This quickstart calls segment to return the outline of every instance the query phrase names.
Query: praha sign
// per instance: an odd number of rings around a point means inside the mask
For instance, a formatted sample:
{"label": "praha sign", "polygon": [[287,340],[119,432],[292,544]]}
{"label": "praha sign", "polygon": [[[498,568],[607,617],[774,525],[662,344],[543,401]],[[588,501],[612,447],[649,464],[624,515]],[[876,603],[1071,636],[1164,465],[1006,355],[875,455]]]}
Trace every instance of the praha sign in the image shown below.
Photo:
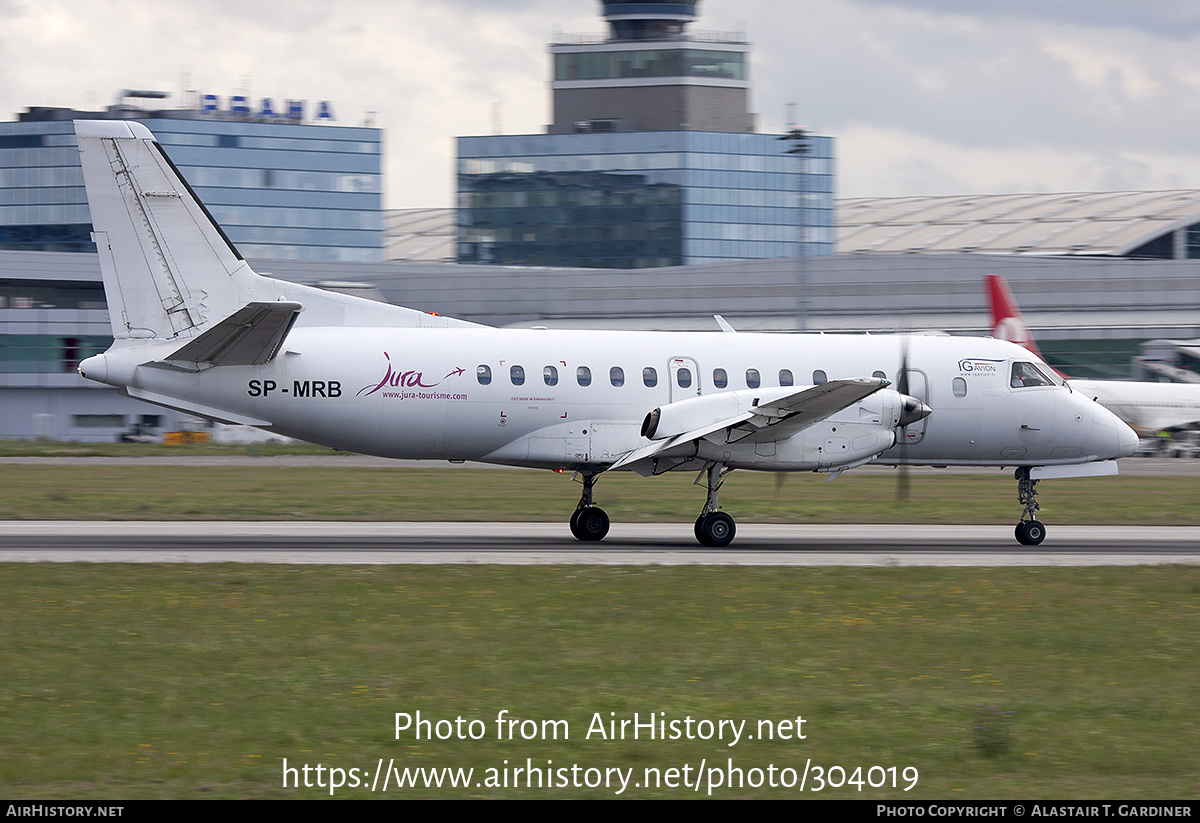
{"label": "praha sign", "polygon": [[[220,98],[213,94],[203,94],[201,98],[201,110],[208,113],[224,113],[235,116],[300,121],[304,120],[307,101],[301,100],[286,100],[277,111],[272,98],[263,98],[257,108],[252,107],[250,100],[245,95],[236,95],[229,97],[227,109],[222,107]],[[314,121],[326,120],[331,121],[335,120],[331,103],[327,101],[318,101]]]}

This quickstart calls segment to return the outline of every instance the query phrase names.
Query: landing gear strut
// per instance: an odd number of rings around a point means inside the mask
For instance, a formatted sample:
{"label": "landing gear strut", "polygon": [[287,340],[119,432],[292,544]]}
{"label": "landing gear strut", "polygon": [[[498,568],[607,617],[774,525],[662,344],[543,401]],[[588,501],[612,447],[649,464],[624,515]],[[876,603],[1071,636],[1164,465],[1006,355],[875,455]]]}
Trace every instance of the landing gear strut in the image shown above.
{"label": "landing gear strut", "polygon": [[707,547],[723,547],[729,545],[734,538],[736,531],[735,522],[731,516],[718,510],[718,491],[723,482],[724,477],[731,469],[722,469],[719,464],[713,463],[708,466],[702,474],[706,474],[707,500],[695,524],[694,533],[699,543]]}
{"label": "landing gear strut", "polygon": [[1046,527],[1034,517],[1040,508],[1036,500],[1038,480],[1031,479],[1029,467],[1021,467],[1016,470],[1015,477],[1018,483],[1018,502],[1025,505],[1020,520],[1015,528],[1015,537],[1019,544],[1026,545],[1040,545],[1046,537]]}
{"label": "landing gear strut", "polygon": [[587,542],[602,540],[608,533],[610,526],[610,519],[604,510],[594,505],[593,500],[593,488],[597,475],[591,473],[582,475],[583,490],[580,501],[570,519],[570,529],[573,535],[579,540]]}

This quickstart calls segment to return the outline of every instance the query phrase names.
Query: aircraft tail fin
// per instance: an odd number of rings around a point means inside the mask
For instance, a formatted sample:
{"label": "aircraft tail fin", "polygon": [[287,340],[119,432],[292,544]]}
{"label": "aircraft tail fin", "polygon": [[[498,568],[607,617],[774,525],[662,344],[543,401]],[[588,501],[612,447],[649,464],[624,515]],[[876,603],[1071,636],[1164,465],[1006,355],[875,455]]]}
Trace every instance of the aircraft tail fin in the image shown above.
{"label": "aircraft tail fin", "polygon": [[193,337],[209,324],[230,316],[244,304],[238,295],[239,276],[254,276],[252,271],[146,127],[127,121],[74,121],[105,290],[115,339],[162,339]]}
{"label": "aircraft tail fin", "polygon": [[992,319],[992,336],[1018,344],[1044,360],[1025,322],[1022,313],[1004,279],[1000,275],[988,274],[985,279]]}

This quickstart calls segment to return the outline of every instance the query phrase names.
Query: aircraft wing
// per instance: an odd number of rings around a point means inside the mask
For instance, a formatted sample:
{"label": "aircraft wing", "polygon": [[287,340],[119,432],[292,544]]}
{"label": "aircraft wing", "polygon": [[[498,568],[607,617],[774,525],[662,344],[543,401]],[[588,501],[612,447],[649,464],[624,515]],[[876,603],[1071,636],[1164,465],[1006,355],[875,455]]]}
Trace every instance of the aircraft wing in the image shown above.
{"label": "aircraft wing", "polygon": [[648,467],[649,460],[705,438],[714,443],[731,443],[769,429],[774,440],[783,440],[819,421],[848,407],[888,385],[888,381],[878,378],[855,378],[829,381],[825,384],[797,389],[769,399],[770,390],[748,390],[730,393],[734,395],[744,395],[747,401],[745,410],[728,408],[728,395],[712,395],[679,401],[664,408],[689,404],[698,410],[705,402],[722,401],[729,413],[723,418],[656,441],[627,453],[615,462],[609,469],[627,468],[636,471]]}
{"label": "aircraft wing", "polygon": [[889,385],[889,381],[879,378],[856,378],[830,381],[824,384],[806,388],[772,401],[754,406],[760,416],[777,418],[776,423],[786,418],[791,424],[788,428],[789,435],[816,421],[842,410]]}
{"label": "aircraft wing", "polygon": [[250,302],[196,337],[166,358],[171,361],[217,365],[262,365],[274,359],[298,315],[304,309],[299,302]]}

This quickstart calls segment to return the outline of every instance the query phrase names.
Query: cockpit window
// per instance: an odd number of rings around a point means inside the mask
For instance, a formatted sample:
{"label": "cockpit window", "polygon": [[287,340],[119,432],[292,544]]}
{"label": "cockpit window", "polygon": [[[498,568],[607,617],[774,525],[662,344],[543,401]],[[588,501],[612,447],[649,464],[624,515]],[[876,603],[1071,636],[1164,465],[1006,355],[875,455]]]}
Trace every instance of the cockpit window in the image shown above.
{"label": "cockpit window", "polygon": [[1023,388],[1039,386],[1051,386],[1055,385],[1054,381],[1047,376],[1039,367],[1029,362],[1014,362],[1011,375],[1011,387],[1016,388]]}

